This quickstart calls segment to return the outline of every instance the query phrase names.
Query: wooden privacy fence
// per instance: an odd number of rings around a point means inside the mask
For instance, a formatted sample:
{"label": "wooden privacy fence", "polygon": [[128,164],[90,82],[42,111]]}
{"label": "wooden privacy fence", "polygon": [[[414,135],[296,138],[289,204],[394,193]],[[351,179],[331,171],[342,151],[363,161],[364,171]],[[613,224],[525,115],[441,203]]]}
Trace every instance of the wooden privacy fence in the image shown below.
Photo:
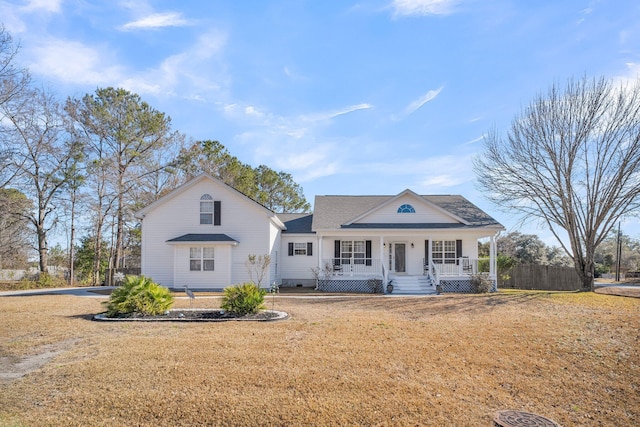
{"label": "wooden privacy fence", "polygon": [[512,268],[508,274],[511,277],[500,286],[504,288],[531,290],[573,291],[581,289],[582,282],[574,268],[532,264],[518,264]]}

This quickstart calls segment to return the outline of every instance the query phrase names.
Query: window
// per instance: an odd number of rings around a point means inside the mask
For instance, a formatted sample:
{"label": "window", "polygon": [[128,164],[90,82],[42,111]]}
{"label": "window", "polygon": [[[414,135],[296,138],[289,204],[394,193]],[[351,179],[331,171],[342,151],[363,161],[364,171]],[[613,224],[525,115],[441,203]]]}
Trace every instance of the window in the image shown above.
{"label": "window", "polygon": [[432,241],[432,259],[434,263],[439,264],[452,264],[456,263],[457,246],[455,240],[450,241]]}
{"label": "window", "polygon": [[190,271],[214,271],[214,248],[210,247],[190,247]]}
{"label": "window", "polygon": [[398,208],[397,213],[415,213],[415,210],[413,206],[409,204],[403,204]]}
{"label": "window", "polygon": [[366,245],[365,241],[341,241],[341,251],[340,255],[342,264],[350,264],[352,258],[354,264],[365,264],[366,252]]}
{"label": "window", "polygon": [[294,255],[307,255],[307,243],[294,243]]}
{"label": "window", "polygon": [[208,194],[204,194],[200,199],[200,224],[213,224],[213,220],[214,206],[213,198]]}
{"label": "window", "polygon": [[313,245],[312,242],[288,242],[288,256],[300,255],[307,256],[312,256],[312,249]]}

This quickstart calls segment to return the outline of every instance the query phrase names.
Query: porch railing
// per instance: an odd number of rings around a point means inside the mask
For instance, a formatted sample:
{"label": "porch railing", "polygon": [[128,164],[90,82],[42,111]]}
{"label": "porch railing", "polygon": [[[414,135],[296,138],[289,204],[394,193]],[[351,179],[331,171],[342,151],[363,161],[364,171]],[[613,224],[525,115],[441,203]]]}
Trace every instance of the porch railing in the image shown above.
{"label": "porch railing", "polygon": [[[448,259],[443,263],[431,261],[431,267],[428,272],[431,273],[431,269],[436,276],[462,276],[476,274],[480,272],[489,272],[489,258],[478,259],[463,257],[455,259]],[[426,265],[426,259],[423,264]]]}
{"label": "porch railing", "polygon": [[372,258],[330,258],[328,259],[323,259],[323,264],[325,267],[325,271],[327,271],[334,276],[358,276],[362,275],[379,277],[381,270],[384,277],[384,272],[382,263],[380,259]]}

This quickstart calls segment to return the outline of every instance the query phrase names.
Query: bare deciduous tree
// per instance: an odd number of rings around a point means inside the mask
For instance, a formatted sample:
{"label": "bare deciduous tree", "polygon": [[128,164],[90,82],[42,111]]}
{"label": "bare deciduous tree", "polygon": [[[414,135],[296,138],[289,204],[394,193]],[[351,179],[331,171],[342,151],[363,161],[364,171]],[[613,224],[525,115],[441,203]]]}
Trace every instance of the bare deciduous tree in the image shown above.
{"label": "bare deciduous tree", "polygon": [[[19,47],[13,40],[10,34],[0,24],[0,107],[2,107],[20,93],[27,88],[30,80],[29,74],[27,70],[16,65],[15,60]],[[14,154],[11,149],[10,145],[5,143],[4,139],[0,133],[0,165],[4,165],[9,163]],[[7,186],[14,177],[15,169],[0,167],[0,188]],[[6,108],[0,108],[0,123],[7,112]],[[0,125],[0,132],[3,130]]]}
{"label": "bare deciduous tree", "polygon": [[6,143],[11,147],[12,156],[6,166],[15,177],[14,184],[32,199],[35,205],[34,209],[26,214],[27,219],[35,229],[40,272],[47,272],[48,233],[56,226],[58,213],[56,212],[57,202],[69,177],[68,172],[74,162],[79,149],[76,143],[68,139],[63,110],[50,92],[38,89],[24,89],[22,93],[0,106],[8,122],[5,128]]}
{"label": "bare deciduous tree", "polygon": [[126,222],[131,218],[131,190],[140,185],[140,178],[152,172],[147,169],[147,160],[153,157],[154,153],[177,142],[183,136],[171,130],[171,121],[169,117],[153,108],[138,96],[123,89],[110,88],[98,89],[94,95],[87,94],[81,99],[69,99],[66,106],[67,111],[75,122],[77,135],[86,143],[88,160],[96,171],[95,181],[98,197],[96,214],[101,217],[96,225],[96,249],[100,251],[101,231],[109,211],[113,211],[115,226],[115,241],[113,247],[112,267],[119,268],[123,260]]}
{"label": "bare deciduous tree", "polygon": [[[485,152],[475,160],[474,167],[480,188],[487,192],[487,196],[501,208],[513,212],[518,212],[526,218],[541,219],[552,232],[564,249],[572,255],[574,265],[583,283],[583,290],[593,290],[595,250],[620,218],[638,213],[640,205],[640,79],[631,84],[617,86],[604,78],[591,80],[586,78],[570,80],[564,89],[553,84],[548,93],[537,96],[523,112],[513,120],[506,136],[502,137],[495,129],[485,139]],[[563,230],[568,238],[568,248],[562,237]]]}

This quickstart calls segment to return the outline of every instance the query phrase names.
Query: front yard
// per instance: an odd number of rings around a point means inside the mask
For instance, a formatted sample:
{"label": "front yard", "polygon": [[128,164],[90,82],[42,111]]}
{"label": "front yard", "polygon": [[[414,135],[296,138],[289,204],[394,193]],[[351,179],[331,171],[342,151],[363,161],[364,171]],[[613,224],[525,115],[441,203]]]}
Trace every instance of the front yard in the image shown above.
{"label": "front yard", "polygon": [[[341,297],[324,298],[282,295],[276,298],[275,309],[289,312],[291,319],[272,323],[105,323],[89,321],[90,316],[103,310],[99,299],[63,296],[0,297],[0,425],[188,425],[424,425],[489,426],[495,410],[514,409],[542,414],[564,425],[597,425],[636,426],[640,421],[640,299],[594,294],[513,291],[481,296],[446,295],[433,298]],[[193,307],[219,307],[219,300],[200,296]],[[175,307],[189,307],[189,301],[180,298]]]}

